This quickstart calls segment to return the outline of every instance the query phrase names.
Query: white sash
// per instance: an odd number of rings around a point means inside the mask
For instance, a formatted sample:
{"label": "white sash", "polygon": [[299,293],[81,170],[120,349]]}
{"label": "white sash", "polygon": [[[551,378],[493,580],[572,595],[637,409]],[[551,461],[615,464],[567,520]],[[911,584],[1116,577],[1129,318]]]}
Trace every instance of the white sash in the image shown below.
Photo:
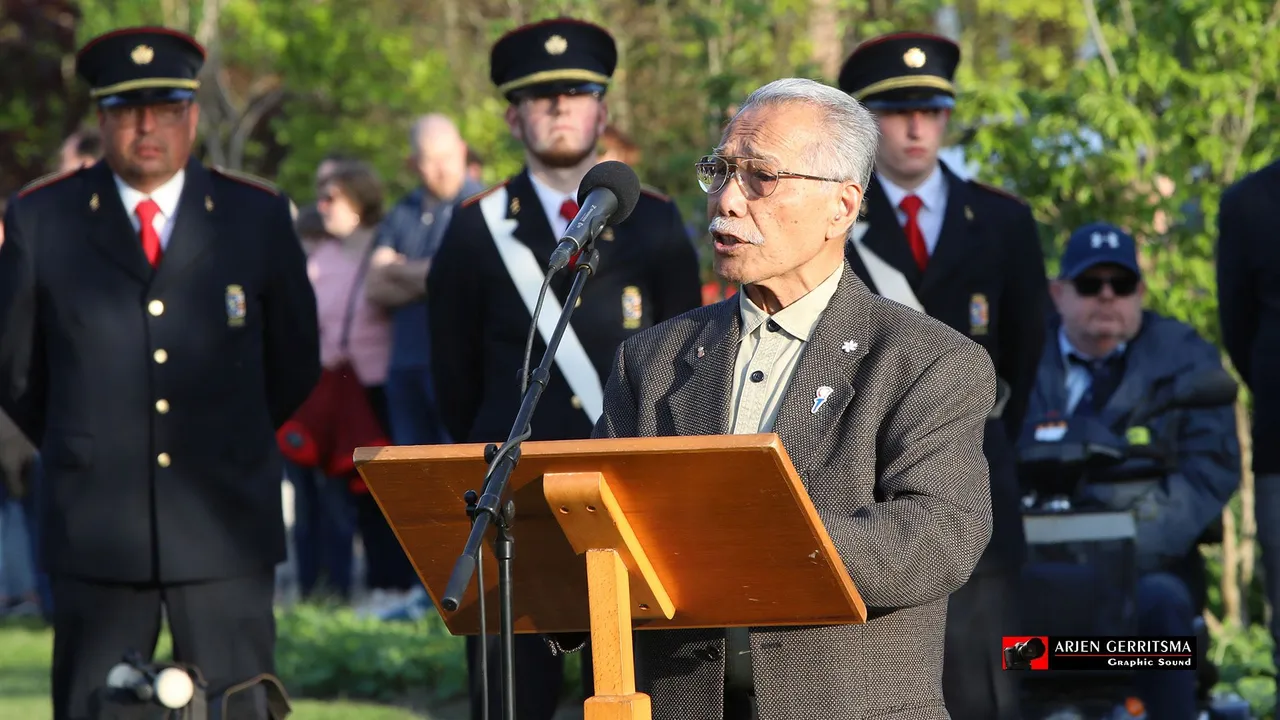
{"label": "white sash", "polygon": [[[544,271],[529,248],[513,236],[518,222],[506,217],[508,191],[505,187],[496,190],[480,200],[479,205],[497,250],[531,318],[545,278]],[[582,403],[582,409],[594,426],[603,411],[603,393],[600,378],[573,329],[571,322],[566,328],[554,360],[574,393]],[[548,343],[563,309],[549,288],[538,322],[538,329],[544,343]]]}
{"label": "white sash", "polygon": [[924,312],[923,308],[903,273],[885,261],[865,245],[863,237],[870,226],[859,222],[853,227],[849,241],[858,253],[869,274],[878,294],[912,308],[920,312]]}

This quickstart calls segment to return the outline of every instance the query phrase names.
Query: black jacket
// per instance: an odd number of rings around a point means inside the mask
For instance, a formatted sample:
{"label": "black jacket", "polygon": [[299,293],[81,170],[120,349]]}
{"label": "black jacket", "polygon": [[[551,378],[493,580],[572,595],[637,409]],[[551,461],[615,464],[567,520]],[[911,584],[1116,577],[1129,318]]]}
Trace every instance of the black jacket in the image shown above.
{"label": "black jacket", "polygon": [[232,576],[269,568],[286,557],[280,488],[281,468],[274,431],[306,397],[320,376],[316,306],[286,197],[262,181],[211,171],[189,162],[171,240],[157,271],[147,262],[106,163],[36,183],[19,193],[5,215],[6,240],[0,252],[0,405],[40,448],[46,475],[43,514],[45,561],[51,572],[119,582],[181,582]]}
{"label": "black jacket", "polygon": [[1218,217],[1217,276],[1219,310],[1222,338],[1231,360],[1250,389],[1254,402],[1252,467],[1255,473],[1280,473],[1280,395],[1280,373],[1275,368],[1276,357],[1280,357],[1280,248],[1276,241],[1275,217],[1280,213],[1280,160],[1232,184],[1222,195]]}

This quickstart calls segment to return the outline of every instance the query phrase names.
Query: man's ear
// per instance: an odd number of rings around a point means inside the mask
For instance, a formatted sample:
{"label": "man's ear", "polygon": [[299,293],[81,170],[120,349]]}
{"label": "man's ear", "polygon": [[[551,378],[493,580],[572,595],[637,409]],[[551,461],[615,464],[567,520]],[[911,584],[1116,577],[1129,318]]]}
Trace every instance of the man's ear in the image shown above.
{"label": "man's ear", "polygon": [[505,119],[512,136],[519,141],[524,142],[523,131],[521,125],[518,107],[514,104],[509,104],[505,113]]}
{"label": "man's ear", "polygon": [[857,219],[864,197],[864,190],[855,183],[845,183],[836,198],[835,209],[826,234],[827,239],[837,239],[844,240]]}

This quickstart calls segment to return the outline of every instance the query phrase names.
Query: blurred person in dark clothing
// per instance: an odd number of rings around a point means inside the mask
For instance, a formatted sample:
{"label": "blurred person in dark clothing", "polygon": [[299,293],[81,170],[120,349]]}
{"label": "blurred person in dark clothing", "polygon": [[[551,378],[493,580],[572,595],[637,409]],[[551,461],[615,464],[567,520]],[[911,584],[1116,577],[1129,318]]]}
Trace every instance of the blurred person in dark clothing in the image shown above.
{"label": "blurred person in dark clothing", "polygon": [[[522,401],[519,378],[532,312],[551,255],[578,209],[576,198],[582,179],[597,162],[598,143],[608,119],[604,97],[617,60],[615,41],[605,29],[578,20],[556,19],[521,27],[500,38],[491,50],[491,80],[509,103],[505,116],[512,134],[524,145],[526,166],[518,175],[465,202],[455,211],[434,261],[428,289],[433,371],[441,415],[453,441],[469,443],[505,441]],[[602,411],[603,379],[608,378],[619,343],[642,329],[700,306],[699,262],[676,205],[667,197],[645,188],[630,218],[604,231],[595,245],[600,255],[599,269],[584,286],[580,305],[563,336],[551,377],[532,420],[532,440],[588,438]],[[536,635],[516,637],[516,715],[523,720],[550,720],[558,704],[564,665]],[[568,269],[552,277],[539,324],[555,322],[574,277]],[[478,640],[467,638],[472,717],[479,718],[482,678],[478,668]],[[491,637],[488,703],[496,715],[500,700],[496,637]],[[536,366],[545,349],[545,337],[535,337],[531,364]],[[591,688],[590,659],[583,658],[584,686]]]}
{"label": "blurred person in dark clothing", "polygon": [[[1232,363],[1253,395],[1252,470],[1256,475],[1255,494],[1257,529],[1267,594],[1272,607],[1280,607],[1280,441],[1280,372],[1274,363],[1280,355],[1280,247],[1276,243],[1274,219],[1280,210],[1280,159],[1236,182],[1222,193],[1218,217],[1217,288],[1222,339]],[[1280,666],[1280,612],[1271,612],[1270,625],[1276,663]]]}
{"label": "blurred person in dark clothing", "polygon": [[[320,377],[316,308],[286,196],[263,179],[206,167],[191,157],[200,115],[194,96],[206,53],[192,37],[167,28],[127,28],[96,37],[77,53],[77,73],[89,83],[104,141],[104,163],[40,179],[20,191],[5,215],[6,240],[0,251],[0,405],[39,449],[43,468],[40,540],[54,595],[52,689],[55,720],[87,718],[110,669],[130,650],[150,660],[166,617],[176,661],[198,666],[212,693],[275,672],[275,567],[287,557],[276,431],[302,403]],[[262,717],[249,707],[228,707],[233,717]],[[251,691],[240,695],[254,705],[261,699]]]}

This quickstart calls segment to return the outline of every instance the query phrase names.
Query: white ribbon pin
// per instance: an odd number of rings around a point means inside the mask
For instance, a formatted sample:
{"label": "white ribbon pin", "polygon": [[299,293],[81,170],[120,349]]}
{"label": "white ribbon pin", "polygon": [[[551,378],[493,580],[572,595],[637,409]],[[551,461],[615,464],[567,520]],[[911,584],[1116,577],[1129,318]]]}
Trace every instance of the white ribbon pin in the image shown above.
{"label": "white ribbon pin", "polygon": [[816,414],[821,406],[833,392],[833,388],[826,386],[820,386],[817,390],[813,405],[811,410],[811,414]]}

